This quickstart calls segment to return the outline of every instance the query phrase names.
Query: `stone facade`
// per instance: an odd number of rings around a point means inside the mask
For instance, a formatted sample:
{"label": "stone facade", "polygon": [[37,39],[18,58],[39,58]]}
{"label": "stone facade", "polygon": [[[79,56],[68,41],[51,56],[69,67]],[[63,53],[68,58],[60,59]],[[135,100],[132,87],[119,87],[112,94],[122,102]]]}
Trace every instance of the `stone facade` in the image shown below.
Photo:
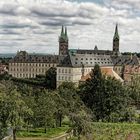
{"label": "stone facade", "polygon": [[19,52],[18,52],[16,56],[12,59],[10,60],[9,65],[9,74],[13,76],[13,77],[20,78],[35,78],[37,74],[38,75],[44,75],[49,68],[52,67],[56,67],[58,64],[59,59],[57,55],[56,56],[54,55],[48,55],[46,56],[42,55],[28,54],[27,52],[23,51]]}
{"label": "stone facade", "polygon": [[63,81],[73,82],[77,85],[79,84],[79,80],[80,80],[82,75],[86,75],[87,74],[94,68],[95,64],[97,64],[101,66],[101,67],[105,67],[109,66],[113,67],[113,63],[110,56],[108,55],[104,55],[86,54],[80,54],[76,52],[72,53],[74,52],[70,50],[68,56],[63,59],[63,61],[61,61],[57,67],[57,88]]}

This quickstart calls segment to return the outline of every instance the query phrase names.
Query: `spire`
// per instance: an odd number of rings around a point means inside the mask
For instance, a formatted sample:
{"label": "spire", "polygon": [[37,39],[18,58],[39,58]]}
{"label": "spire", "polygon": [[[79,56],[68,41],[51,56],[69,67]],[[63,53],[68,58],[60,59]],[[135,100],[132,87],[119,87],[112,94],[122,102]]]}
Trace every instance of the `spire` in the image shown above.
{"label": "spire", "polygon": [[98,48],[96,44],[94,50],[96,50],[97,52]]}
{"label": "spire", "polygon": [[115,32],[113,40],[114,39],[117,39],[115,38],[119,39],[118,28],[118,24],[116,24]]}
{"label": "spire", "polygon": [[67,30],[67,28],[62,25],[61,35],[60,35],[59,39],[61,39],[65,41],[68,41]]}
{"label": "spire", "polygon": [[64,26],[62,24],[61,36],[63,36],[64,32]]}
{"label": "spire", "polygon": [[67,38],[67,27],[65,27],[65,35]]}

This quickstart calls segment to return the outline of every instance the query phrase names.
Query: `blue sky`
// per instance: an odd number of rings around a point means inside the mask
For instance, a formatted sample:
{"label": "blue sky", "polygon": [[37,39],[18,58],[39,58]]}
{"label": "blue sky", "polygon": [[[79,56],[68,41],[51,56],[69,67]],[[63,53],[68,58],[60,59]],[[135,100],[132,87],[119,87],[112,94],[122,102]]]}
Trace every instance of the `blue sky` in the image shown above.
{"label": "blue sky", "polygon": [[76,0],[79,2],[93,2],[101,4],[103,4],[103,0]]}
{"label": "blue sky", "polygon": [[99,49],[103,49],[112,50],[112,40],[114,33],[115,28],[115,24],[118,23],[119,28],[120,42],[120,49],[123,53],[125,51],[136,52],[140,52],[140,0],[0,0],[0,53],[14,53],[20,50],[25,50],[29,52],[46,53],[58,54],[58,37],[61,31],[61,26],[63,25],[67,26],[68,30],[69,42],[69,48],[74,49],[94,49],[94,46],[97,45]]}

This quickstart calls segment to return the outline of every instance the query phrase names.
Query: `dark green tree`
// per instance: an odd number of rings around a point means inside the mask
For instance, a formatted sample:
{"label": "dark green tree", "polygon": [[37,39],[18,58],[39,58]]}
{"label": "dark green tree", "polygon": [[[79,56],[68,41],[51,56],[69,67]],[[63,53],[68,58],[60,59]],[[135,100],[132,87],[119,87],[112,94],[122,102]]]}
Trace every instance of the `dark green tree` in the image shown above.
{"label": "dark green tree", "polygon": [[[128,91],[126,87],[121,84],[123,83],[113,78],[105,76],[107,75],[102,75],[100,67],[97,65],[95,65],[94,69],[93,69],[91,74],[91,78],[86,81],[85,84],[81,85],[80,90],[80,94],[81,98],[87,107],[88,107],[92,110],[95,115],[97,121],[101,120],[102,121],[113,121],[115,120],[116,122],[121,121],[128,121],[126,117],[127,108],[129,107],[130,103]],[[117,115],[117,119],[113,119],[113,114],[115,118]]]}
{"label": "dark green tree", "polygon": [[58,93],[60,96],[62,101],[61,103],[62,107],[60,108],[64,110],[61,110],[62,116],[67,115],[71,122],[71,126],[73,130],[74,135],[78,137],[80,140],[80,135],[88,136],[87,135],[92,132],[91,125],[91,113],[89,109],[87,109],[83,102],[81,100],[78,94],[77,93],[77,88],[76,88],[74,83],[70,82],[65,82],[60,85],[58,89]]}
{"label": "dark green tree", "polygon": [[52,67],[46,72],[45,82],[45,86],[46,84],[47,89],[51,89],[52,90],[56,89],[56,68]]}
{"label": "dark green tree", "polygon": [[16,140],[16,135],[17,129],[24,125],[24,119],[28,114],[28,116],[33,114],[31,110],[26,104],[22,98],[21,94],[17,91],[15,86],[10,82],[7,83],[3,82],[4,83],[0,85],[0,96],[2,100],[0,102],[0,125],[1,123],[3,128],[7,128],[9,124],[9,126],[13,129],[13,140]]}
{"label": "dark green tree", "polygon": [[51,128],[55,126],[54,123],[55,125],[55,120],[54,115],[56,111],[56,103],[54,99],[55,93],[56,92],[49,92],[45,90],[45,91],[40,94],[38,98],[38,100],[36,100],[35,116],[37,123],[38,121],[38,126],[43,127],[44,127],[45,133],[47,132],[47,128]]}

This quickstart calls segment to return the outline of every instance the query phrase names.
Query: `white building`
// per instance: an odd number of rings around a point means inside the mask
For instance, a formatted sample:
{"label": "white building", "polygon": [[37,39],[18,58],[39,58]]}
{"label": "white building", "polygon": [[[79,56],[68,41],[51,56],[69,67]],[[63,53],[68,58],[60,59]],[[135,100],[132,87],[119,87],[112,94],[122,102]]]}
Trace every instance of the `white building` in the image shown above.
{"label": "white building", "polygon": [[94,67],[96,63],[97,64],[101,67],[111,67],[113,71],[113,65],[112,60],[110,56],[111,55],[105,55],[87,54],[86,53],[80,54],[75,51],[76,52],[69,50],[69,54],[65,57],[64,58],[57,67],[57,87],[63,83],[64,81],[73,82],[77,85],[78,85],[80,80],[83,75],[87,75]]}

